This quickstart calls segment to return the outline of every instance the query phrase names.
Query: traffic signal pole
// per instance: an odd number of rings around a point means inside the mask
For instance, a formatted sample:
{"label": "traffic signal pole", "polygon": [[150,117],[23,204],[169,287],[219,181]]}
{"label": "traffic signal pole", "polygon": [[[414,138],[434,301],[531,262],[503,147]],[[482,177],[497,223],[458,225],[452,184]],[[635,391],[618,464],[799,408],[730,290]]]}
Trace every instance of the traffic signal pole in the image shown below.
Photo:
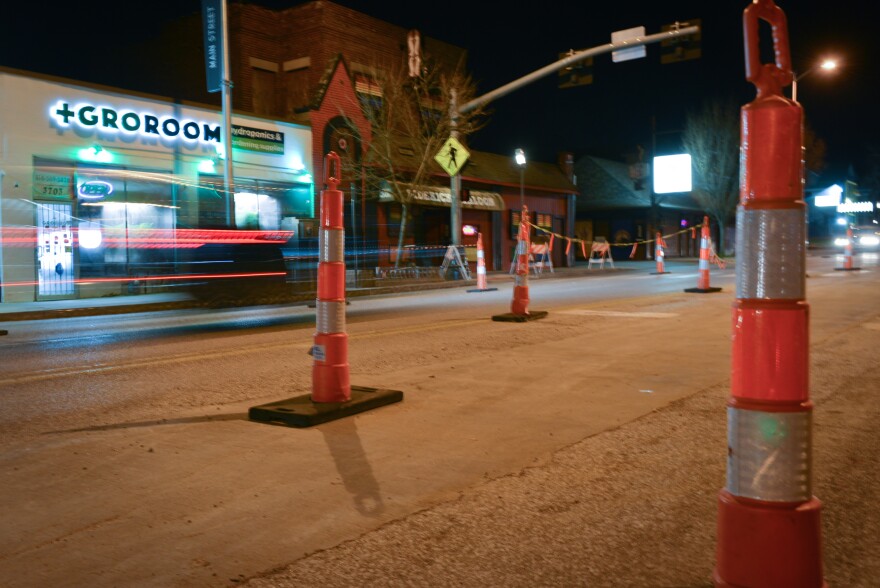
{"label": "traffic signal pole", "polygon": [[[612,42],[574,53],[529,74],[458,106],[456,92],[452,90],[450,100],[450,135],[454,138],[458,138],[457,122],[460,115],[466,114],[477,108],[540,79],[593,56],[650,44],[688,35],[697,34],[700,30],[699,26],[686,26],[659,33]],[[450,223],[452,234],[452,246],[459,247],[461,240],[461,205],[459,197],[460,189],[460,175],[456,174],[450,177],[451,202]]]}

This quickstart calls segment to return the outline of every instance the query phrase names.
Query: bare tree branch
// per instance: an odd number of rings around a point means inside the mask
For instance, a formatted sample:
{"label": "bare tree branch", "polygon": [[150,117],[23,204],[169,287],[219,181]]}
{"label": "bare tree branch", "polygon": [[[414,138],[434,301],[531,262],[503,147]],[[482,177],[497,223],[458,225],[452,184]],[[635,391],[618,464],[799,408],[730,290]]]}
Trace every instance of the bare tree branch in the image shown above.
{"label": "bare tree branch", "polygon": [[705,103],[701,110],[687,114],[683,143],[685,150],[691,155],[695,176],[693,195],[695,199],[715,220],[719,228],[719,247],[723,247],[724,239],[724,229],[736,210],[739,197],[739,108],[731,101],[712,101]]}

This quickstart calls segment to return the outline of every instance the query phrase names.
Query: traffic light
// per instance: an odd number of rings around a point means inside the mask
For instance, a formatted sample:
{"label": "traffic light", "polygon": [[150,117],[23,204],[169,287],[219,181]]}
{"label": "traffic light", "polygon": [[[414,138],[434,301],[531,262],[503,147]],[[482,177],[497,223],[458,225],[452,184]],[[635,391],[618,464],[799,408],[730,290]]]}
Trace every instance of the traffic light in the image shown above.
{"label": "traffic light", "polygon": [[660,27],[663,32],[679,29],[683,27],[694,26],[700,27],[700,31],[694,34],[675,37],[670,39],[661,41],[661,64],[666,64],[693,59],[697,59],[701,57],[701,38],[702,30],[701,19],[691,19],[686,22],[678,22]]}
{"label": "traffic light", "polygon": [[[593,81],[592,69],[593,65],[593,57],[588,57],[583,60],[568,66],[559,70],[559,88],[567,88],[591,84]],[[567,52],[558,54],[560,60],[578,53],[572,49]]]}

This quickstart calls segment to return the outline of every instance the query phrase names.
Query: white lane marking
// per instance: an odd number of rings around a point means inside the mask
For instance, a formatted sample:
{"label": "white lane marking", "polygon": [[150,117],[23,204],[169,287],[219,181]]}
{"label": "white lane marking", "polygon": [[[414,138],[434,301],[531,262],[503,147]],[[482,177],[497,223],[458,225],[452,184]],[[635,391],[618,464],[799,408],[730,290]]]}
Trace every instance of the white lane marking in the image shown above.
{"label": "white lane marking", "polygon": [[587,316],[600,316],[626,318],[671,318],[679,315],[676,313],[650,312],[631,312],[609,311],[578,309],[569,309],[571,310],[556,311],[560,314],[569,314]]}

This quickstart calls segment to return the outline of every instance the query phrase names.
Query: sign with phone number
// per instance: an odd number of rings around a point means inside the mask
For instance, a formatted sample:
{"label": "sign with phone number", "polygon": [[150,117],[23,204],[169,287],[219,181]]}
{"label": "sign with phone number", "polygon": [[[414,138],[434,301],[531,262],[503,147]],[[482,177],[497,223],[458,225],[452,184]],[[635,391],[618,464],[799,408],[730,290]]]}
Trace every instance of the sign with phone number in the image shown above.
{"label": "sign with phone number", "polygon": [[42,199],[61,200],[71,200],[71,176],[60,174],[56,172],[43,171],[38,169],[34,171],[33,182],[33,194],[34,198]]}

